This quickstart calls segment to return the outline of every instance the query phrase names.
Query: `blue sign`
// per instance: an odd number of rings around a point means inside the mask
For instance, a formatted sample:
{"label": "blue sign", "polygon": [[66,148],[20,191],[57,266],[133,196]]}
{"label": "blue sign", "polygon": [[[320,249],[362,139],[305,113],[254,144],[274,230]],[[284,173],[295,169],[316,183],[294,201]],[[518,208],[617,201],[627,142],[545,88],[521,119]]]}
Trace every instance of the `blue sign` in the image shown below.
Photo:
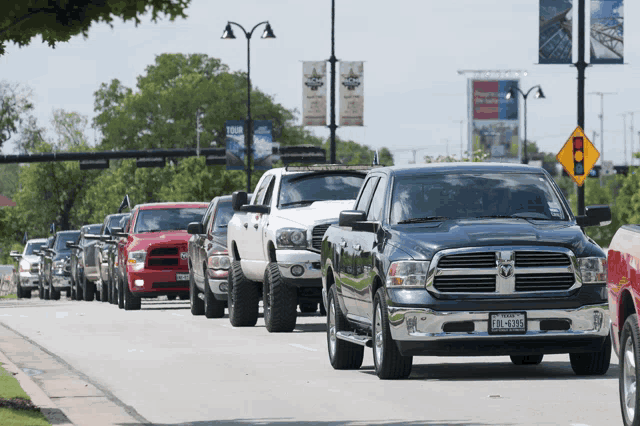
{"label": "blue sign", "polygon": [[623,31],[623,0],[591,0],[591,17],[590,40],[591,64],[623,64],[623,59],[624,36]]}
{"label": "blue sign", "polygon": [[572,28],[573,0],[540,0],[539,9],[539,64],[572,64]]}
{"label": "blue sign", "polygon": [[245,139],[244,132],[245,120],[226,120],[226,170],[245,170]]}
{"label": "blue sign", "polygon": [[272,148],[273,144],[272,135],[272,122],[269,120],[253,120],[253,142],[252,146],[253,164],[253,170],[267,170],[272,168]]}

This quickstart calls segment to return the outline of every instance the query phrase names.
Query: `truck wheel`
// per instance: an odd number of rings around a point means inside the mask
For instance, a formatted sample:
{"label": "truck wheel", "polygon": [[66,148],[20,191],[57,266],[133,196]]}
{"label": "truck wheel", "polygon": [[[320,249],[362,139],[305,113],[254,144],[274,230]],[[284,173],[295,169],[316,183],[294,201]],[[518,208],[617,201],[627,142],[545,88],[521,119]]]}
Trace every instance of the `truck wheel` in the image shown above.
{"label": "truck wheel", "polygon": [[224,315],[225,305],[224,301],[217,300],[214,295],[210,288],[207,276],[205,274],[204,290],[204,313],[206,318],[222,318]]}
{"label": "truck wheel", "polygon": [[627,318],[623,326],[620,343],[620,357],[619,394],[624,426],[640,426],[640,417],[638,410],[640,407],[640,394],[637,390],[637,384],[640,383],[640,375],[637,367],[640,363],[640,330],[638,324],[638,317],[636,313]]}
{"label": "truck wheel", "polygon": [[47,283],[45,283],[44,288],[44,300],[50,300],[50,285]]}
{"label": "truck wheel", "polygon": [[87,281],[86,277],[83,272],[82,275],[81,282],[82,292],[84,296],[84,301],[93,301],[95,297],[95,289],[94,284],[88,281]]}
{"label": "truck wheel", "polygon": [[337,292],[334,285],[330,289],[328,296],[329,309],[327,317],[327,336],[328,352],[332,368],[340,370],[357,369],[361,367],[364,355],[364,347],[353,343],[338,339],[336,335],[337,331],[346,331],[349,329],[348,324],[341,310],[337,297]]}
{"label": "truck wheel", "polygon": [[323,302],[322,301],[319,303],[320,311],[320,315],[322,316],[326,316],[327,314],[327,312]]}
{"label": "truck wheel", "polygon": [[611,340],[610,335],[608,335],[601,350],[597,352],[587,353],[570,353],[570,361],[572,369],[576,375],[604,375],[608,370],[610,364],[611,354]]}
{"label": "truck wheel", "polygon": [[316,312],[318,308],[318,304],[316,303],[303,303],[301,304],[300,305],[300,311],[303,313],[314,313]]}
{"label": "truck wheel", "polygon": [[128,283],[123,283],[124,291],[124,295],[123,299],[124,309],[128,311],[131,310],[139,310],[141,307],[141,298],[133,295],[129,288]]}
{"label": "truck wheel", "polygon": [[412,356],[402,356],[400,352],[392,338],[389,327],[388,313],[384,287],[380,287],[376,293],[374,301],[373,341],[373,355],[376,375],[381,379],[403,379],[409,377],[411,371],[413,358]]}
{"label": "truck wheel", "polygon": [[199,298],[199,291],[195,283],[195,279],[191,271],[189,274],[189,296],[191,313],[195,316],[199,316],[204,314],[204,301]]}
{"label": "truck wheel", "polygon": [[39,299],[44,299],[44,289],[42,284],[40,282],[38,286],[39,295]]}
{"label": "truck wheel", "polygon": [[170,301],[176,300],[177,296],[178,295],[172,294],[174,295],[167,295],[167,299]]}
{"label": "truck wheel", "polygon": [[544,355],[529,355],[525,356],[515,355],[510,356],[510,357],[513,364],[518,365],[537,365],[541,363]]}
{"label": "truck wheel", "polygon": [[17,283],[16,291],[16,295],[17,299],[21,299],[23,297],[22,293],[22,289],[20,283]]}
{"label": "truck wheel", "polygon": [[229,273],[229,288],[228,293],[229,317],[231,324],[235,327],[254,326],[257,322],[259,307],[259,289],[256,283],[248,280],[244,275],[239,261],[233,261]]}
{"label": "truck wheel", "polygon": [[107,283],[103,282],[102,281],[100,295],[101,296],[100,299],[101,302],[108,302],[109,297]]}
{"label": "truck wheel", "polygon": [[50,287],[50,299],[53,300],[60,300],[61,294],[62,293],[58,290],[52,285]]}
{"label": "truck wheel", "polygon": [[32,294],[32,290],[30,289],[22,289],[22,297],[27,299],[31,299]]}
{"label": "truck wheel", "polygon": [[118,280],[118,292],[117,290],[118,305],[119,309],[123,309],[124,307],[124,284],[123,279],[119,277]]}
{"label": "truck wheel", "polygon": [[291,332],[295,328],[297,317],[297,289],[286,284],[281,277],[277,263],[272,262],[267,265],[264,276],[263,289],[263,302],[264,318],[266,327],[269,332]]}

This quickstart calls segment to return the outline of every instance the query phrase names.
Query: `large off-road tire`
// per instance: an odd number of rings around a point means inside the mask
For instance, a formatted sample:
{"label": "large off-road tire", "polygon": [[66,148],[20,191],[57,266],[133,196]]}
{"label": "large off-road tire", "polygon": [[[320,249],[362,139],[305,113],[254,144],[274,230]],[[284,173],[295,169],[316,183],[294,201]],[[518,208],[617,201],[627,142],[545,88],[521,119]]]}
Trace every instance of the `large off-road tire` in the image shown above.
{"label": "large off-road tire", "polygon": [[318,308],[318,303],[301,303],[300,306],[300,312],[305,313],[313,313],[317,312]]}
{"label": "large off-road tire", "polygon": [[40,282],[38,286],[39,299],[44,300],[44,289],[42,283]]}
{"label": "large off-road tire", "polygon": [[62,293],[58,290],[52,285],[50,287],[50,299],[53,300],[60,300],[61,294]]}
{"label": "large off-road tire", "polygon": [[259,307],[259,288],[257,284],[247,279],[243,273],[240,262],[234,260],[231,265],[229,276],[229,288],[228,293],[229,315],[230,323],[235,327],[254,326],[257,322]]}
{"label": "large off-road tire", "polygon": [[167,299],[170,301],[173,301],[177,299],[177,295],[175,294],[171,294],[173,295],[167,295]]}
{"label": "large off-road tire", "polygon": [[[124,309],[128,311],[131,310],[141,310],[141,298],[135,295],[130,291],[129,287],[128,282],[123,283],[124,291]],[[126,281],[128,280],[125,278]]]}
{"label": "large off-road tire", "polygon": [[69,298],[72,300],[77,300],[77,296],[75,280],[72,274],[70,281],[70,293]]}
{"label": "large off-road tire", "polygon": [[32,290],[30,289],[22,289],[22,297],[26,299],[31,299],[32,295]]}
{"label": "large off-road tire", "polygon": [[83,301],[93,301],[95,297],[95,284],[87,280],[85,275],[86,274],[82,273],[81,282],[82,292],[84,297]]}
{"label": "large off-road tire", "polygon": [[571,366],[575,374],[580,376],[589,375],[604,375],[608,370],[610,363],[612,346],[610,335],[608,335],[601,350],[597,352],[587,353],[570,353],[570,360]]}
{"label": "large off-road tire", "polygon": [[23,295],[22,288],[19,282],[18,281],[16,291],[16,295],[17,299],[19,299],[23,298]]}
{"label": "large off-road tire", "polygon": [[640,370],[638,367],[640,364],[640,330],[638,324],[638,317],[636,313],[627,318],[623,326],[620,341],[620,351],[619,360],[620,364],[619,387],[619,397],[621,406],[623,422],[624,426],[640,426],[640,392],[637,391],[637,386],[640,382]]}
{"label": "large off-road tire", "polygon": [[45,284],[43,285],[44,289],[44,300],[50,300],[50,291],[51,285],[47,282],[49,281],[45,281]]}
{"label": "large off-road tire", "polygon": [[264,319],[266,327],[269,332],[291,332],[295,328],[297,317],[297,289],[286,284],[281,276],[277,263],[273,262],[268,264],[264,274],[263,287],[263,301]]}
{"label": "large off-road tire", "polygon": [[409,377],[411,372],[413,356],[402,356],[391,335],[389,324],[387,305],[384,287],[380,287],[376,293],[374,301],[373,336],[373,356],[376,375],[381,379],[403,379]]}
{"label": "large off-road tire", "polygon": [[108,288],[107,283],[103,282],[101,282],[100,299],[101,302],[108,302],[109,300]]}
{"label": "large off-road tire", "polygon": [[205,317],[209,319],[214,318],[222,318],[224,315],[225,306],[225,302],[219,300],[215,298],[214,294],[211,290],[208,279],[205,271],[204,294],[204,311]]}
{"label": "large off-road tire", "polygon": [[193,316],[199,316],[204,314],[204,302],[199,296],[200,291],[198,289],[195,283],[195,279],[193,274],[190,270],[189,277],[189,291],[190,309]]}
{"label": "large off-road tire", "polygon": [[332,286],[329,291],[328,298],[329,309],[327,317],[327,336],[328,352],[331,365],[335,369],[357,369],[361,367],[364,355],[364,347],[353,343],[338,339],[336,335],[337,331],[348,331],[349,327],[348,323],[339,305],[337,293],[335,286]]}
{"label": "large off-road tire", "polygon": [[117,302],[116,294],[114,286],[113,280],[110,276],[107,282],[108,302],[110,304],[116,304]]}
{"label": "large off-road tire", "polygon": [[118,305],[119,309],[124,309],[124,280],[120,277],[118,277],[118,292],[117,290]]}
{"label": "large off-road tire", "polygon": [[512,363],[516,365],[537,365],[541,363],[544,355],[514,355],[510,356]]}

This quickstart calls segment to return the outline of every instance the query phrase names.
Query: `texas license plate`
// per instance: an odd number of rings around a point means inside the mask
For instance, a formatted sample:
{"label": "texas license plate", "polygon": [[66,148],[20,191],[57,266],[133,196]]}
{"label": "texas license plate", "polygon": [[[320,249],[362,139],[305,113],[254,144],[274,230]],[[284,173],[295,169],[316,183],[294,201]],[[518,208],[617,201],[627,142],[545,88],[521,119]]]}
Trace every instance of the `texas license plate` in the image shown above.
{"label": "texas license plate", "polygon": [[516,313],[489,313],[489,334],[525,334],[527,330],[526,312],[520,312]]}
{"label": "texas license plate", "polygon": [[189,279],[189,274],[187,273],[177,273],[176,276],[176,280],[179,281],[188,281]]}

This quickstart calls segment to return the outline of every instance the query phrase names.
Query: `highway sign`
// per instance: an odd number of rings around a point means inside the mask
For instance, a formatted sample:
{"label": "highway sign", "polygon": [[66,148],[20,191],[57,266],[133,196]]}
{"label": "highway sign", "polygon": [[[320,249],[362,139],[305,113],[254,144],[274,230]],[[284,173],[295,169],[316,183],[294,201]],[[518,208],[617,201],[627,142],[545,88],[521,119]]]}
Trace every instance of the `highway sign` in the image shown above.
{"label": "highway sign", "polygon": [[574,131],[556,157],[556,158],[563,166],[569,176],[575,181],[577,185],[582,186],[598,159],[600,154],[595,147],[587,137],[579,125]]}

